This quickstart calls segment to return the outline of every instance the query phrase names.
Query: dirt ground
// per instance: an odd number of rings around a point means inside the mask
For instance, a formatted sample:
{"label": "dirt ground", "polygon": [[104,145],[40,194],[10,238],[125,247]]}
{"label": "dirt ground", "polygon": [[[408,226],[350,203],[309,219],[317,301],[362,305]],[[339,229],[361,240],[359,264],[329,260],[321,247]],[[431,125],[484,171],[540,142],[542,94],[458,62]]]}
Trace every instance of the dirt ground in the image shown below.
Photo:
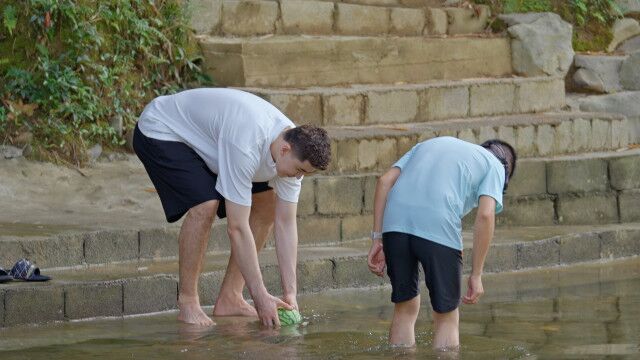
{"label": "dirt ground", "polygon": [[116,228],[131,229],[155,227],[168,225],[164,217],[159,199],[142,165],[134,154],[115,154],[113,161],[104,156],[88,167],[77,169],[40,162],[31,161],[24,158],[0,159],[0,222],[4,227],[29,226],[65,226],[95,229],[112,229]]}

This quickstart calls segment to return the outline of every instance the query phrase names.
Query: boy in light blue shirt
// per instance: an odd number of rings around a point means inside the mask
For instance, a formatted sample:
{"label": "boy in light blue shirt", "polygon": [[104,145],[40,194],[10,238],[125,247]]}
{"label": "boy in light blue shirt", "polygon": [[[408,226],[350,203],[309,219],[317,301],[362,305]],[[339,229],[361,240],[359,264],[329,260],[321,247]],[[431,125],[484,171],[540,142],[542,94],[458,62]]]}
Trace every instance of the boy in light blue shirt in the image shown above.
{"label": "boy in light blue shirt", "polygon": [[396,305],[390,332],[390,342],[395,345],[415,345],[414,328],[420,305],[418,286],[418,264],[422,265],[432,304],[435,332],[433,344],[435,349],[455,348],[459,347],[459,306],[461,299],[462,253],[462,218],[474,208],[478,208],[474,226],[473,267],[468,282],[468,290],[462,301],[468,304],[475,304],[483,293],[481,275],[489,244],[493,236],[496,214],[502,211],[503,194],[514,171],[517,157],[513,147],[501,140],[489,140],[479,146],[451,137],[440,137],[417,144],[378,180],[374,200],[374,228],[372,234],[373,241],[368,260],[369,270],[381,277],[386,266],[392,286],[392,301]]}

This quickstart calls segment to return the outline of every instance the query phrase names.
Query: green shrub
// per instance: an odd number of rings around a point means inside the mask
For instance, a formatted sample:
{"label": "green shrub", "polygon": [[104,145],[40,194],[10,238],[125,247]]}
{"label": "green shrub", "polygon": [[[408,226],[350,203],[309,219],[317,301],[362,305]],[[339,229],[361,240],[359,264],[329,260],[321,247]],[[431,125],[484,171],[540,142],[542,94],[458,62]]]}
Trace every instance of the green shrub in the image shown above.
{"label": "green shrub", "polygon": [[22,134],[29,132],[33,134],[33,151],[41,157],[82,164],[88,146],[97,143],[112,147],[123,146],[123,138],[112,125],[122,121],[125,129],[130,129],[144,106],[153,97],[208,83],[209,79],[201,72],[193,37],[188,27],[187,13],[181,0],[78,0],[9,0],[0,5],[1,24],[0,33],[0,142],[11,143]]}

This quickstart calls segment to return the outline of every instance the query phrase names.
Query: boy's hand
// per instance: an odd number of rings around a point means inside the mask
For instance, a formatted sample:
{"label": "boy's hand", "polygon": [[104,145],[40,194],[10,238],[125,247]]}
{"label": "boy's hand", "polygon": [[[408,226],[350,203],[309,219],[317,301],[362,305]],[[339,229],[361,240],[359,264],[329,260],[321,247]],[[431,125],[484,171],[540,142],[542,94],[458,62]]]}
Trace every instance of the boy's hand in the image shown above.
{"label": "boy's hand", "polygon": [[371,248],[368,255],[368,266],[370,271],[378,276],[382,277],[384,274],[384,270],[386,265],[382,242],[381,240],[377,239],[373,240]]}
{"label": "boy's hand", "polygon": [[467,293],[462,299],[465,304],[476,304],[481,296],[482,296],[484,292],[482,283],[480,275],[470,275],[468,281],[468,288]]}

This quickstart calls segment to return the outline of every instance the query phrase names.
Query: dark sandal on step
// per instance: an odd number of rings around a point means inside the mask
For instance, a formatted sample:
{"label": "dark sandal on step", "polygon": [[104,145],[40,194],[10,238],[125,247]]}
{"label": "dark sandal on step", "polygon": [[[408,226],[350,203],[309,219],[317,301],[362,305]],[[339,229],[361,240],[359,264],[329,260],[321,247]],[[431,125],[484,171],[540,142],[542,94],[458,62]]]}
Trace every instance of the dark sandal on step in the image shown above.
{"label": "dark sandal on step", "polygon": [[37,267],[27,259],[20,259],[14,266],[11,270],[10,274],[14,279],[32,282],[40,282],[47,281],[51,279],[49,276],[41,275],[38,267]]}

